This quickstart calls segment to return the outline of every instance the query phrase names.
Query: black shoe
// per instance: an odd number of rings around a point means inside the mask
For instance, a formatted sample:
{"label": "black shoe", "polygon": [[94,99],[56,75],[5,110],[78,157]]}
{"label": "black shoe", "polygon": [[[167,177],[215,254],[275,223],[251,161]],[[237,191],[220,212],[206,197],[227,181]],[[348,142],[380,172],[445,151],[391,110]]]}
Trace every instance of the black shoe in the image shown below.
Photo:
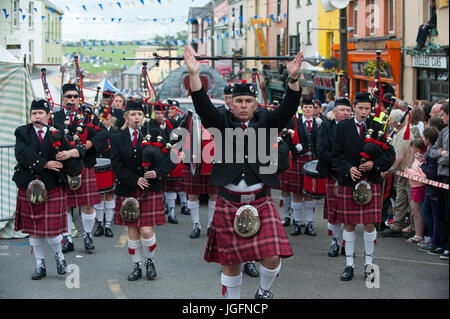
{"label": "black shoe", "polygon": [[44,260],[41,260],[40,264],[37,266],[35,271],[32,275],[31,279],[34,280],[39,280],[44,277],[46,277],[46,271],[45,264]]}
{"label": "black shoe", "polygon": [[105,229],[102,224],[99,223],[97,228],[95,232],[94,231],[94,236],[97,237],[99,237],[103,235],[105,230]]}
{"label": "black shoe", "polygon": [[354,268],[351,266],[347,266],[344,271],[341,277],[341,280],[344,281],[348,281],[352,280],[352,279],[354,275]]}
{"label": "black shoe", "polygon": [[181,214],[186,215],[190,215],[190,212],[187,206],[183,205],[181,207]]}
{"label": "black shoe", "polygon": [[345,248],[343,245],[341,248],[341,255],[345,256],[346,255],[345,252]]}
{"label": "black shoe", "polygon": [[135,263],[134,266],[134,268],[132,272],[128,277],[128,281],[135,281],[140,278],[142,277],[142,268],[140,264],[141,263]]}
{"label": "black shoe", "polygon": [[313,228],[312,222],[308,222],[305,227],[304,235],[305,234],[306,234],[310,236],[316,236],[316,233]]}
{"label": "black shoe", "polygon": [[294,221],[294,228],[290,234],[293,236],[297,236],[301,234],[302,227],[306,227],[305,226],[302,222],[301,224]]}
{"label": "black shoe", "polygon": [[168,222],[172,224],[178,224],[178,222],[175,215],[174,209],[173,208],[170,210],[173,210],[173,214],[170,214],[169,212],[168,217]]}
{"label": "black shoe", "polygon": [[57,257],[59,256],[55,255],[56,262],[57,272],[59,275],[62,275],[66,274],[66,260],[65,262],[64,258],[59,258]]}
{"label": "black shoe", "polygon": [[339,245],[334,241],[328,253],[328,256],[331,257],[337,257],[339,254]]}
{"label": "black shoe", "polygon": [[384,237],[402,237],[402,233],[401,229],[400,231],[394,231],[391,229],[387,230],[386,230],[382,232],[381,231],[381,236]]}
{"label": "black shoe", "polygon": [[189,237],[192,238],[198,238],[200,236],[200,232],[201,230],[198,223],[195,223],[194,228],[190,234]]}
{"label": "black shoe", "polygon": [[96,249],[95,248],[92,238],[90,233],[86,233],[85,235],[84,233],[84,242],[85,250],[89,250],[88,251]]}
{"label": "black shoe", "polygon": [[[273,295],[271,291],[270,293],[270,290],[264,290],[261,288],[259,289],[258,289],[255,295],[255,299],[273,299]],[[262,292],[259,291],[262,290]]]}
{"label": "black shoe", "polygon": [[153,280],[155,279],[157,275],[155,267],[153,261],[152,263],[152,259],[148,258],[145,263],[146,269],[146,275],[148,280]]}
{"label": "black shoe", "polygon": [[282,224],[284,226],[289,226],[290,224],[291,219],[289,217],[285,217],[285,218]]}
{"label": "black shoe", "polygon": [[258,272],[256,267],[254,263],[252,262],[248,262],[244,264],[244,273],[252,277],[259,277],[259,272]]}
{"label": "black shoe", "polygon": [[114,236],[112,231],[111,227],[105,227],[104,231],[105,237],[109,237],[109,238]]}
{"label": "black shoe", "polygon": [[62,251],[64,254],[71,251],[74,251],[74,244],[68,240],[67,236],[63,236],[63,240]]}

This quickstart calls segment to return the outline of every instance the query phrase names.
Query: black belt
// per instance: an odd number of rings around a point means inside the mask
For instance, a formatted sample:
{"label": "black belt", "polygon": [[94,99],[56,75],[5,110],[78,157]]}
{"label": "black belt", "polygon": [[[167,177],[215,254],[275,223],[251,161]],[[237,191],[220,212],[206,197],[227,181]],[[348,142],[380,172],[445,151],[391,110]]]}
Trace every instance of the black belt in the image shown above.
{"label": "black belt", "polygon": [[269,195],[271,194],[270,189],[271,188],[265,187],[263,189],[258,191],[254,193],[231,193],[227,191],[227,190],[223,188],[219,188],[218,191],[218,195],[222,198],[229,201],[239,203],[249,203]]}

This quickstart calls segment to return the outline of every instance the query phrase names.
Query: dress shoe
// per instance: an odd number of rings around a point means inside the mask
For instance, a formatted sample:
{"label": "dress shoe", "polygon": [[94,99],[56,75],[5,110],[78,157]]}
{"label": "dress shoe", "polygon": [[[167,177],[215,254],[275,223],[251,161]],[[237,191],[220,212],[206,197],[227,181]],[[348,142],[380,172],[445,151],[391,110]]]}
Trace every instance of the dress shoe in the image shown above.
{"label": "dress shoe", "polygon": [[316,236],[316,233],[313,228],[312,222],[310,222],[306,224],[304,234],[306,234],[310,236]]}
{"label": "dress shoe", "polygon": [[62,275],[66,274],[66,262],[64,258],[59,258],[57,254],[55,254],[56,264],[57,269],[57,273],[60,275]]}
{"label": "dress shoe", "polygon": [[330,257],[337,257],[339,254],[339,245],[335,242],[334,241],[328,253],[329,258]]}
{"label": "dress shoe", "polygon": [[63,240],[64,242],[62,246],[62,251],[64,254],[71,251],[74,251],[74,245],[73,243],[69,241],[67,236],[63,236]]}
{"label": "dress shoe", "polygon": [[285,217],[283,222],[282,225],[285,226],[289,226],[290,224],[291,219],[289,217]]}
{"label": "dress shoe", "polygon": [[94,250],[95,248],[92,238],[90,233],[85,233],[84,236],[84,242],[85,250]]}
{"label": "dress shoe", "polygon": [[112,237],[114,236],[112,231],[111,227],[105,227],[104,232],[105,236],[108,237]]}
{"label": "dress shoe", "polygon": [[97,228],[95,232],[94,231],[94,236],[97,237],[99,237],[103,235],[105,230],[102,224],[99,223]]}
{"label": "dress shoe", "polygon": [[175,211],[174,208],[170,208],[169,211],[168,218],[168,222],[172,224],[178,224],[178,223],[177,219],[175,215]]}
{"label": "dress shoe", "polygon": [[200,229],[201,231],[199,224],[197,223],[196,222],[192,231],[189,236],[191,238],[198,238],[200,235]]}
{"label": "dress shoe", "polygon": [[291,232],[292,237],[293,236],[297,236],[301,234],[302,227],[306,227],[305,226],[302,222],[301,224],[296,222],[294,222],[294,228]]}
{"label": "dress shoe", "polygon": [[135,263],[134,266],[134,268],[132,272],[128,277],[128,281],[136,281],[138,279],[142,277],[142,267],[140,263]]}
{"label": "dress shoe", "polygon": [[181,207],[181,214],[186,215],[190,215],[190,212],[187,206],[183,205]]}
{"label": "dress shoe", "polygon": [[39,264],[39,266],[38,264],[35,271],[32,275],[31,279],[34,280],[40,280],[41,278],[46,277],[46,271],[45,264],[44,260],[41,260]]}
{"label": "dress shoe", "polygon": [[345,252],[345,248],[343,245],[341,248],[341,255],[345,256],[346,255]]}
{"label": "dress shoe", "polygon": [[255,297],[255,299],[273,299],[273,295],[271,291],[270,293],[270,290],[265,290],[261,288],[256,292]]}
{"label": "dress shoe", "polygon": [[254,263],[252,262],[248,262],[244,264],[244,273],[252,277],[259,277],[259,273]]}
{"label": "dress shoe", "polygon": [[391,229],[387,230],[386,230],[382,232],[381,231],[381,236],[384,237],[402,237],[402,233],[401,229],[400,231],[395,231]]}
{"label": "dress shoe", "polygon": [[344,270],[343,275],[342,273],[341,280],[344,281],[348,281],[352,280],[352,279],[354,275],[354,268],[351,266],[347,266]]}
{"label": "dress shoe", "polygon": [[153,261],[152,263],[152,259],[148,258],[145,263],[146,271],[146,275],[148,280],[153,280],[155,279],[157,275],[155,267]]}

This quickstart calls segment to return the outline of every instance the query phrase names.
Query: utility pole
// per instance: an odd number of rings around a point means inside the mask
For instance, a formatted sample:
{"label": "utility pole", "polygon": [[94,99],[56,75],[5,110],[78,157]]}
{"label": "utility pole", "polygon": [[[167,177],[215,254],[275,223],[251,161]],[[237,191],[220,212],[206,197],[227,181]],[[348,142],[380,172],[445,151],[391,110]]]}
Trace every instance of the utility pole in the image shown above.
{"label": "utility pole", "polygon": [[340,22],[339,26],[340,36],[340,68],[345,74],[345,76],[347,76],[348,56],[348,39],[347,12],[347,8],[342,8],[344,9],[339,9]]}
{"label": "utility pole", "polygon": [[[215,32],[214,28],[215,23],[214,18],[215,4],[215,0],[212,0],[211,3],[211,56],[215,56],[215,40],[214,42]],[[212,68],[215,69],[215,61],[213,60],[212,59],[211,64]]]}

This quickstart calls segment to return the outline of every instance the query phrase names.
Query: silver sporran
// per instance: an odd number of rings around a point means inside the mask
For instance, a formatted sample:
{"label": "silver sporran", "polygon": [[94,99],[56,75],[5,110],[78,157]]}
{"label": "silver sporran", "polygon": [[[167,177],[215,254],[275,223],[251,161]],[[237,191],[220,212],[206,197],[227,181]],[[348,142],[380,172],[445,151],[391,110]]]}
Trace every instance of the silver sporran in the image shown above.
{"label": "silver sporran", "polygon": [[373,195],[371,188],[369,183],[365,181],[359,181],[355,186],[353,190],[353,198],[356,203],[362,206],[369,204],[372,199]]}
{"label": "silver sporran", "polygon": [[123,202],[120,208],[120,214],[123,220],[128,223],[133,223],[137,221],[139,219],[140,215],[140,208],[138,200],[132,197],[127,197]]}
{"label": "silver sporran", "polygon": [[82,183],[82,179],[81,176],[83,175],[79,174],[81,175],[71,176],[67,175],[68,185],[70,190],[74,191],[79,189],[81,187]]}
{"label": "silver sporran", "polygon": [[47,191],[45,187],[45,184],[40,180],[35,179],[37,180],[32,180],[28,185],[26,193],[26,196],[30,203],[34,205],[39,205],[44,204],[47,198]]}
{"label": "silver sporran", "polygon": [[237,235],[242,237],[247,238],[255,236],[258,232],[260,228],[260,221],[257,209],[251,205],[245,205],[240,207],[237,211],[235,215],[234,222],[234,229]]}

